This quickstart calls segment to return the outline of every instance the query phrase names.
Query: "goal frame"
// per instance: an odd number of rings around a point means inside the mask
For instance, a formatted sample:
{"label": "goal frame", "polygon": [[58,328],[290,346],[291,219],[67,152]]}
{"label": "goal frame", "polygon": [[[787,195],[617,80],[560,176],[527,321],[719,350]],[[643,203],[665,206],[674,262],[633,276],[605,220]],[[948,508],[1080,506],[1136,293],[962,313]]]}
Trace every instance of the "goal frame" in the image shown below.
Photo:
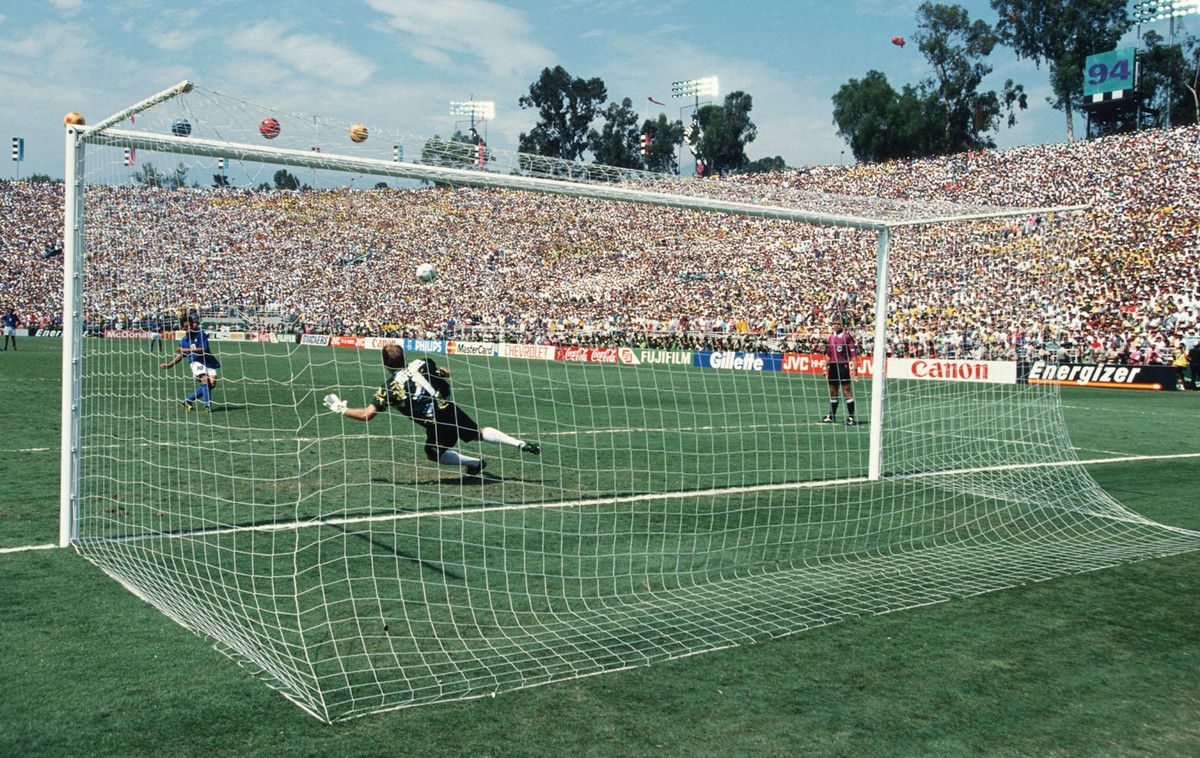
{"label": "goal frame", "polygon": [[[267,164],[319,170],[353,171],[374,175],[451,185],[516,190],[724,214],[741,215],[871,231],[877,234],[872,387],[869,430],[868,480],[883,478],[883,443],[887,377],[886,350],[890,249],[894,229],[943,223],[960,223],[1085,210],[1089,205],[1010,208],[899,220],[811,212],[795,208],[655,192],[620,185],[496,173],[486,170],[443,167],[259,145],[235,144],[202,138],[173,136],[113,128],[116,124],[165,101],[193,90],[193,82],[185,80],[90,126],[67,124],[65,138],[63,341],[61,417],[59,547],[68,547],[78,538],[80,457],[82,322],[82,258],[84,243],[84,180],[87,144],[154,151],[180,149],[198,156],[256,161]],[[576,176],[587,176],[589,166],[560,161]]]}

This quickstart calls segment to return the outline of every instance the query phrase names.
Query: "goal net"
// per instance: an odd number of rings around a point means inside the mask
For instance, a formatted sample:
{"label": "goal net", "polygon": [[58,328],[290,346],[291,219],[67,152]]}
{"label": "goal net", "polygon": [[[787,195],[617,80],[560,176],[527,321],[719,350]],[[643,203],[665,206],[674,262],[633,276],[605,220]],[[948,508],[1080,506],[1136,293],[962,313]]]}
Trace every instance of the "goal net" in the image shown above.
{"label": "goal net", "polygon": [[[1147,521],[1107,496],[1077,463],[1054,389],[1017,383],[1015,346],[982,337],[939,341],[912,328],[920,309],[986,308],[1005,277],[1045,296],[1063,285],[1055,239],[1078,223],[1061,211],[1039,233],[1011,235],[1013,209],[837,196],[776,184],[682,180],[508,154],[465,141],[416,138],[369,124],[365,141],[352,123],[286,113],[185,84],[89,127],[68,128],[62,539],[125,586],[256,673],[313,716],[329,721],[415,705],[485,696],[773,638],[870,613],[883,613],[1200,547],[1200,535]],[[391,344],[449,371],[450,399],[490,434],[452,446],[467,461],[428,460],[424,427],[386,407],[367,423],[324,408],[330,393],[364,409],[388,379],[380,349]],[[833,409],[822,356],[835,321],[859,340],[858,376],[838,403]],[[196,316],[220,365],[207,395],[176,353]],[[439,271],[431,284],[412,275],[426,261]]]}

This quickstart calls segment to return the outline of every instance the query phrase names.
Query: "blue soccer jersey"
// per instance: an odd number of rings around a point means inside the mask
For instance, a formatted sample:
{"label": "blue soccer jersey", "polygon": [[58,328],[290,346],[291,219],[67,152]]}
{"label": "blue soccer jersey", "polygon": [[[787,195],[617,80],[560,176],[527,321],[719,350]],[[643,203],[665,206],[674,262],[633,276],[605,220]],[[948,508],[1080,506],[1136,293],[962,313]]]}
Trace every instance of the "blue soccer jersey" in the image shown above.
{"label": "blue soccer jersey", "polygon": [[197,348],[201,348],[203,352],[184,352],[185,356],[189,362],[194,364],[198,363],[207,368],[217,369],[221,366],[215,355],[210,352],[207,334],[202,330],[195,332],[186,332],[180,340],[181,347],[186,350]]}

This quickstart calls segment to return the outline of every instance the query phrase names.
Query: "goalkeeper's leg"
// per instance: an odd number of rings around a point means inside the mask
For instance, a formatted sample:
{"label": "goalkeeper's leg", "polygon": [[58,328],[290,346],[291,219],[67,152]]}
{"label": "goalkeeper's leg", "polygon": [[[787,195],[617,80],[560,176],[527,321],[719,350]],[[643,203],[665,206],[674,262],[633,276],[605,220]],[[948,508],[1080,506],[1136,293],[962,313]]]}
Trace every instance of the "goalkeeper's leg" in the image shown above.
{"label": "goalkeeper's leg", "polygon": [[856,425],[855,405],[855,401],[853,389],[853,381],[848,379],[842,386],[843,393],[846,401],[847,416],[846,425]]}
{"label": "goalkeeper's leg", "polygon": [[540,455],[540,445],[536,442],[520,440],[509,435],[493,427],[483,427],[480,431],[480,439],[485,442],[510,446],[515,447],[523,451],[533,455]]}
{"label": "goalkeeper's leg", "polygon": [[536,442],[521,440],[493,427],[479,427],[476,423],[465,411],[455,406],[455,421],[461,439],[468,441],[481,440],[485,442],[513,447],[533,455],[540,455],[540,445]]}

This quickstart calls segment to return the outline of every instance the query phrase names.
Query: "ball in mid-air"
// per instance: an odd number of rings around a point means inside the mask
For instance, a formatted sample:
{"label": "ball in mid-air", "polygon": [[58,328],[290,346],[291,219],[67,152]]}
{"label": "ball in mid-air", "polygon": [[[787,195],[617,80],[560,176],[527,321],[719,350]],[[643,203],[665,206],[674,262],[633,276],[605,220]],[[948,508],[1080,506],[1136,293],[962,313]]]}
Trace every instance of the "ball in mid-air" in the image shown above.
{"label": "ball in mid-air", "polygon": [[259,125],[259,130],[263,137],[267,139],[273,139],[279,135],[282,128],[276,119],[268,117],[262,120]]}
{"label": "ball in mid-air", "polygon": [[349,128],[349,136],[352,142],[359,143],[364,142],[368,137],[369,132],[367,126],[363,124],[355,124]]}
{"label": "ball in mid-air", "polygon": [[66,114],[63,120],[64,125],[68,126],[73,125],[85,125],[86,122],[83,116],[77,112],[71,112]]}
{"label": "ball in mid-air", "polygon": [[417,266],[415,274],[417,279],[423,282],[432,282],[435,278],[437,274],[435,266],[430,263],[423,263]]}
{"label": "ball in mid-air", "polygon": [[185,119],[178,119],[172,122],[171,127],[172,134],[176,136],[183,137],[189,136],[192,131],[192,127],[189,121]]}

